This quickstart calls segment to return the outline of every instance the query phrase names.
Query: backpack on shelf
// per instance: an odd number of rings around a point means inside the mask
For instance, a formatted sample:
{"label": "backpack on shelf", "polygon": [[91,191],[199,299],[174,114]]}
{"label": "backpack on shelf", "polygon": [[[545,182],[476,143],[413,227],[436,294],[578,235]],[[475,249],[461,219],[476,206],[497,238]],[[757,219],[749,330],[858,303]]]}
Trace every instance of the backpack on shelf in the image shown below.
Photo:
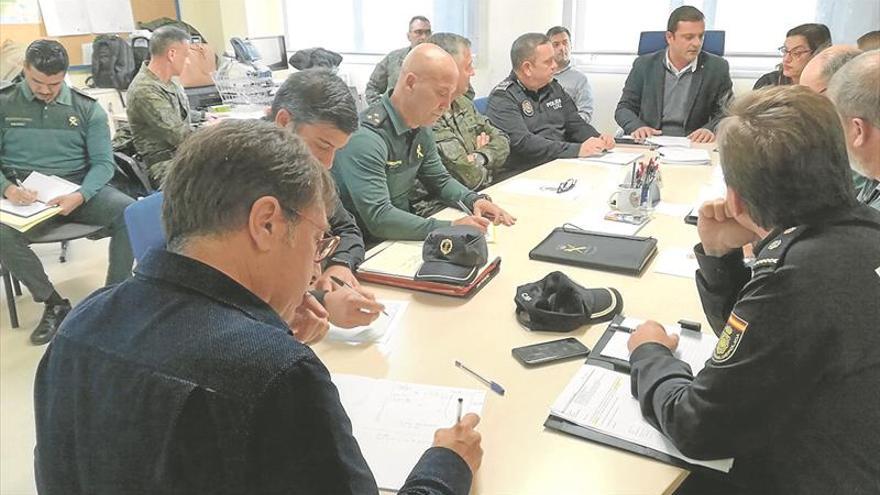
{"label": "backpack on shelf", "polygon": [[120,90],[127,89],[136,72],[132,49],[128,42],[116,35],[98,35],[92,45],[92,75],[85,81],[90,87],[105,88],[114,88]]}

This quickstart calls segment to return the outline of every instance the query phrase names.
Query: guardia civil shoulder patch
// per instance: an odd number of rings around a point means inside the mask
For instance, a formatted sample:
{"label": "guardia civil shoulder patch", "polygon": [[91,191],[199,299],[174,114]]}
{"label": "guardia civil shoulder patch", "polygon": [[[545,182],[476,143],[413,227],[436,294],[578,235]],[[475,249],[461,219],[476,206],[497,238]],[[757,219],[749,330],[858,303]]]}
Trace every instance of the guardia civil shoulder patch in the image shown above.
{"label": "guardia civil shoulder patch", "polygon": [[748,326],[748,322],[737,316],[735,313],[731,312],[730,316],[722,332],[713,354],[713,361],[717,363],[723,363],[732,357],[736,351]]}

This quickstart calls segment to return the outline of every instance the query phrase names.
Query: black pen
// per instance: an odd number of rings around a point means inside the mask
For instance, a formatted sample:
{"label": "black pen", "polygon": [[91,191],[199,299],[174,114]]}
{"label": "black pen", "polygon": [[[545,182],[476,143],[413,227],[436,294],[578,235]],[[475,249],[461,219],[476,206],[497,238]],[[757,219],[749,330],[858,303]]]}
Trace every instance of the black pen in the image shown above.
{"label": "black pen", "polygon": [[469,215],[474,215],[473,211],[469,208],[467,207],[463,201],[459,200],[457,204],[461,210]]}
{"label": "black pen", "polygon": [[[351,290],[359,294],[356,289],[349,284],[347,283],[343,280],[335,276],[331,275],[329,278],[338,285],[342,287],[346,287]],[[385,315],[390,316],[384,309],[380,311]]]}

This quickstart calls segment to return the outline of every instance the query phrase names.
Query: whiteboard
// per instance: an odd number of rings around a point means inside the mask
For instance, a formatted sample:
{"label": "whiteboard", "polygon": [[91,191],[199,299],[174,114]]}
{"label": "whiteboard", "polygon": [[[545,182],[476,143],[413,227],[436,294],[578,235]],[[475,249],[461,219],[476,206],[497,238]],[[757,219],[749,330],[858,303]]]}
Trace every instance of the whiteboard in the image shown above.
{"label": "whiteboard", "polygon": [[130,0],[39,0],[40,9],[48,36],[61,36],[108,33],[129,32],[134,30],[134,23]]}

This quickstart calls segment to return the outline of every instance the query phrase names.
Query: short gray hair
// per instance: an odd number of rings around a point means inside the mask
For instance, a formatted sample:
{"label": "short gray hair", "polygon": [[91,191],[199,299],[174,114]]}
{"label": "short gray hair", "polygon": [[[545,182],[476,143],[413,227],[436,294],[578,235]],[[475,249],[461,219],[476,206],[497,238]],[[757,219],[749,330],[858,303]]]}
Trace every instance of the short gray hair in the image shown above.
{"label": "short gray hair", "polygon": [[862,52],[861,50],[855,47],[847,47],[841,51],[832,55],[827,58],[820,74],[820,78],[827,84],[838,71],[851,60],[859,56]]}
{"label": "short gray hair", "polygon": [[451,55],[456,59],[463,52],[465,48],[470,48],[471,44],[470,40],[460,35],[452,33],[441,32],[432,35],[425,41],[428,43],[435,44]]}
{"label": "short gray hair", "polygon": [[164,185],[163,220],[170,250],[179,252],[191,238],[228,233],[244,227],[247,223],[252,205],[257,199],[267,196],[275,197],[292,221],[297,220],[302,210],[321,203],[327,211],[332,211],[336,201],[335,184],[329,173],[311,154],[306,144],[290,130],[262,120],[229,120],[193,133],[179,148],[170,167],[170,171]]}
{"label": "short gray hair", "polygon": [[828,95],[835,104],[840,115],[845,118],[863,118],[876,128],[880,129],[880,50],[873,50],[864,53],[854,58],[840,69],[831,79],[828,89]]}
{"label": "short gray hair", "polygon": [[167,25],[159,28],[152,32],[149,42],[151,56],[160,56],[165,54],[173,43],[190,42],[190,35],[183,29],[173,25]]}
{"label": "short gray hair", "polygon": [[536,48],[541,45],[550,43],[550,39],[545,35],[541,33],[527,33],[520,36],[513,42],[510,53],[512,66],[513,70],[518,70],[525,61],[533,60],[535,55]]}
{"label": "short gray hair", "polygon": [[748,93],[736,99],[729,107],[728,116],[719,124],[718,141],[722,167],[727,185],[742,198],[752,219],[763,228],[789,227],[807,223],[819,213],[834,208],[856,204],[855,195],[842,127],[833,105],[828,99],[804,86],[772,86]]}

